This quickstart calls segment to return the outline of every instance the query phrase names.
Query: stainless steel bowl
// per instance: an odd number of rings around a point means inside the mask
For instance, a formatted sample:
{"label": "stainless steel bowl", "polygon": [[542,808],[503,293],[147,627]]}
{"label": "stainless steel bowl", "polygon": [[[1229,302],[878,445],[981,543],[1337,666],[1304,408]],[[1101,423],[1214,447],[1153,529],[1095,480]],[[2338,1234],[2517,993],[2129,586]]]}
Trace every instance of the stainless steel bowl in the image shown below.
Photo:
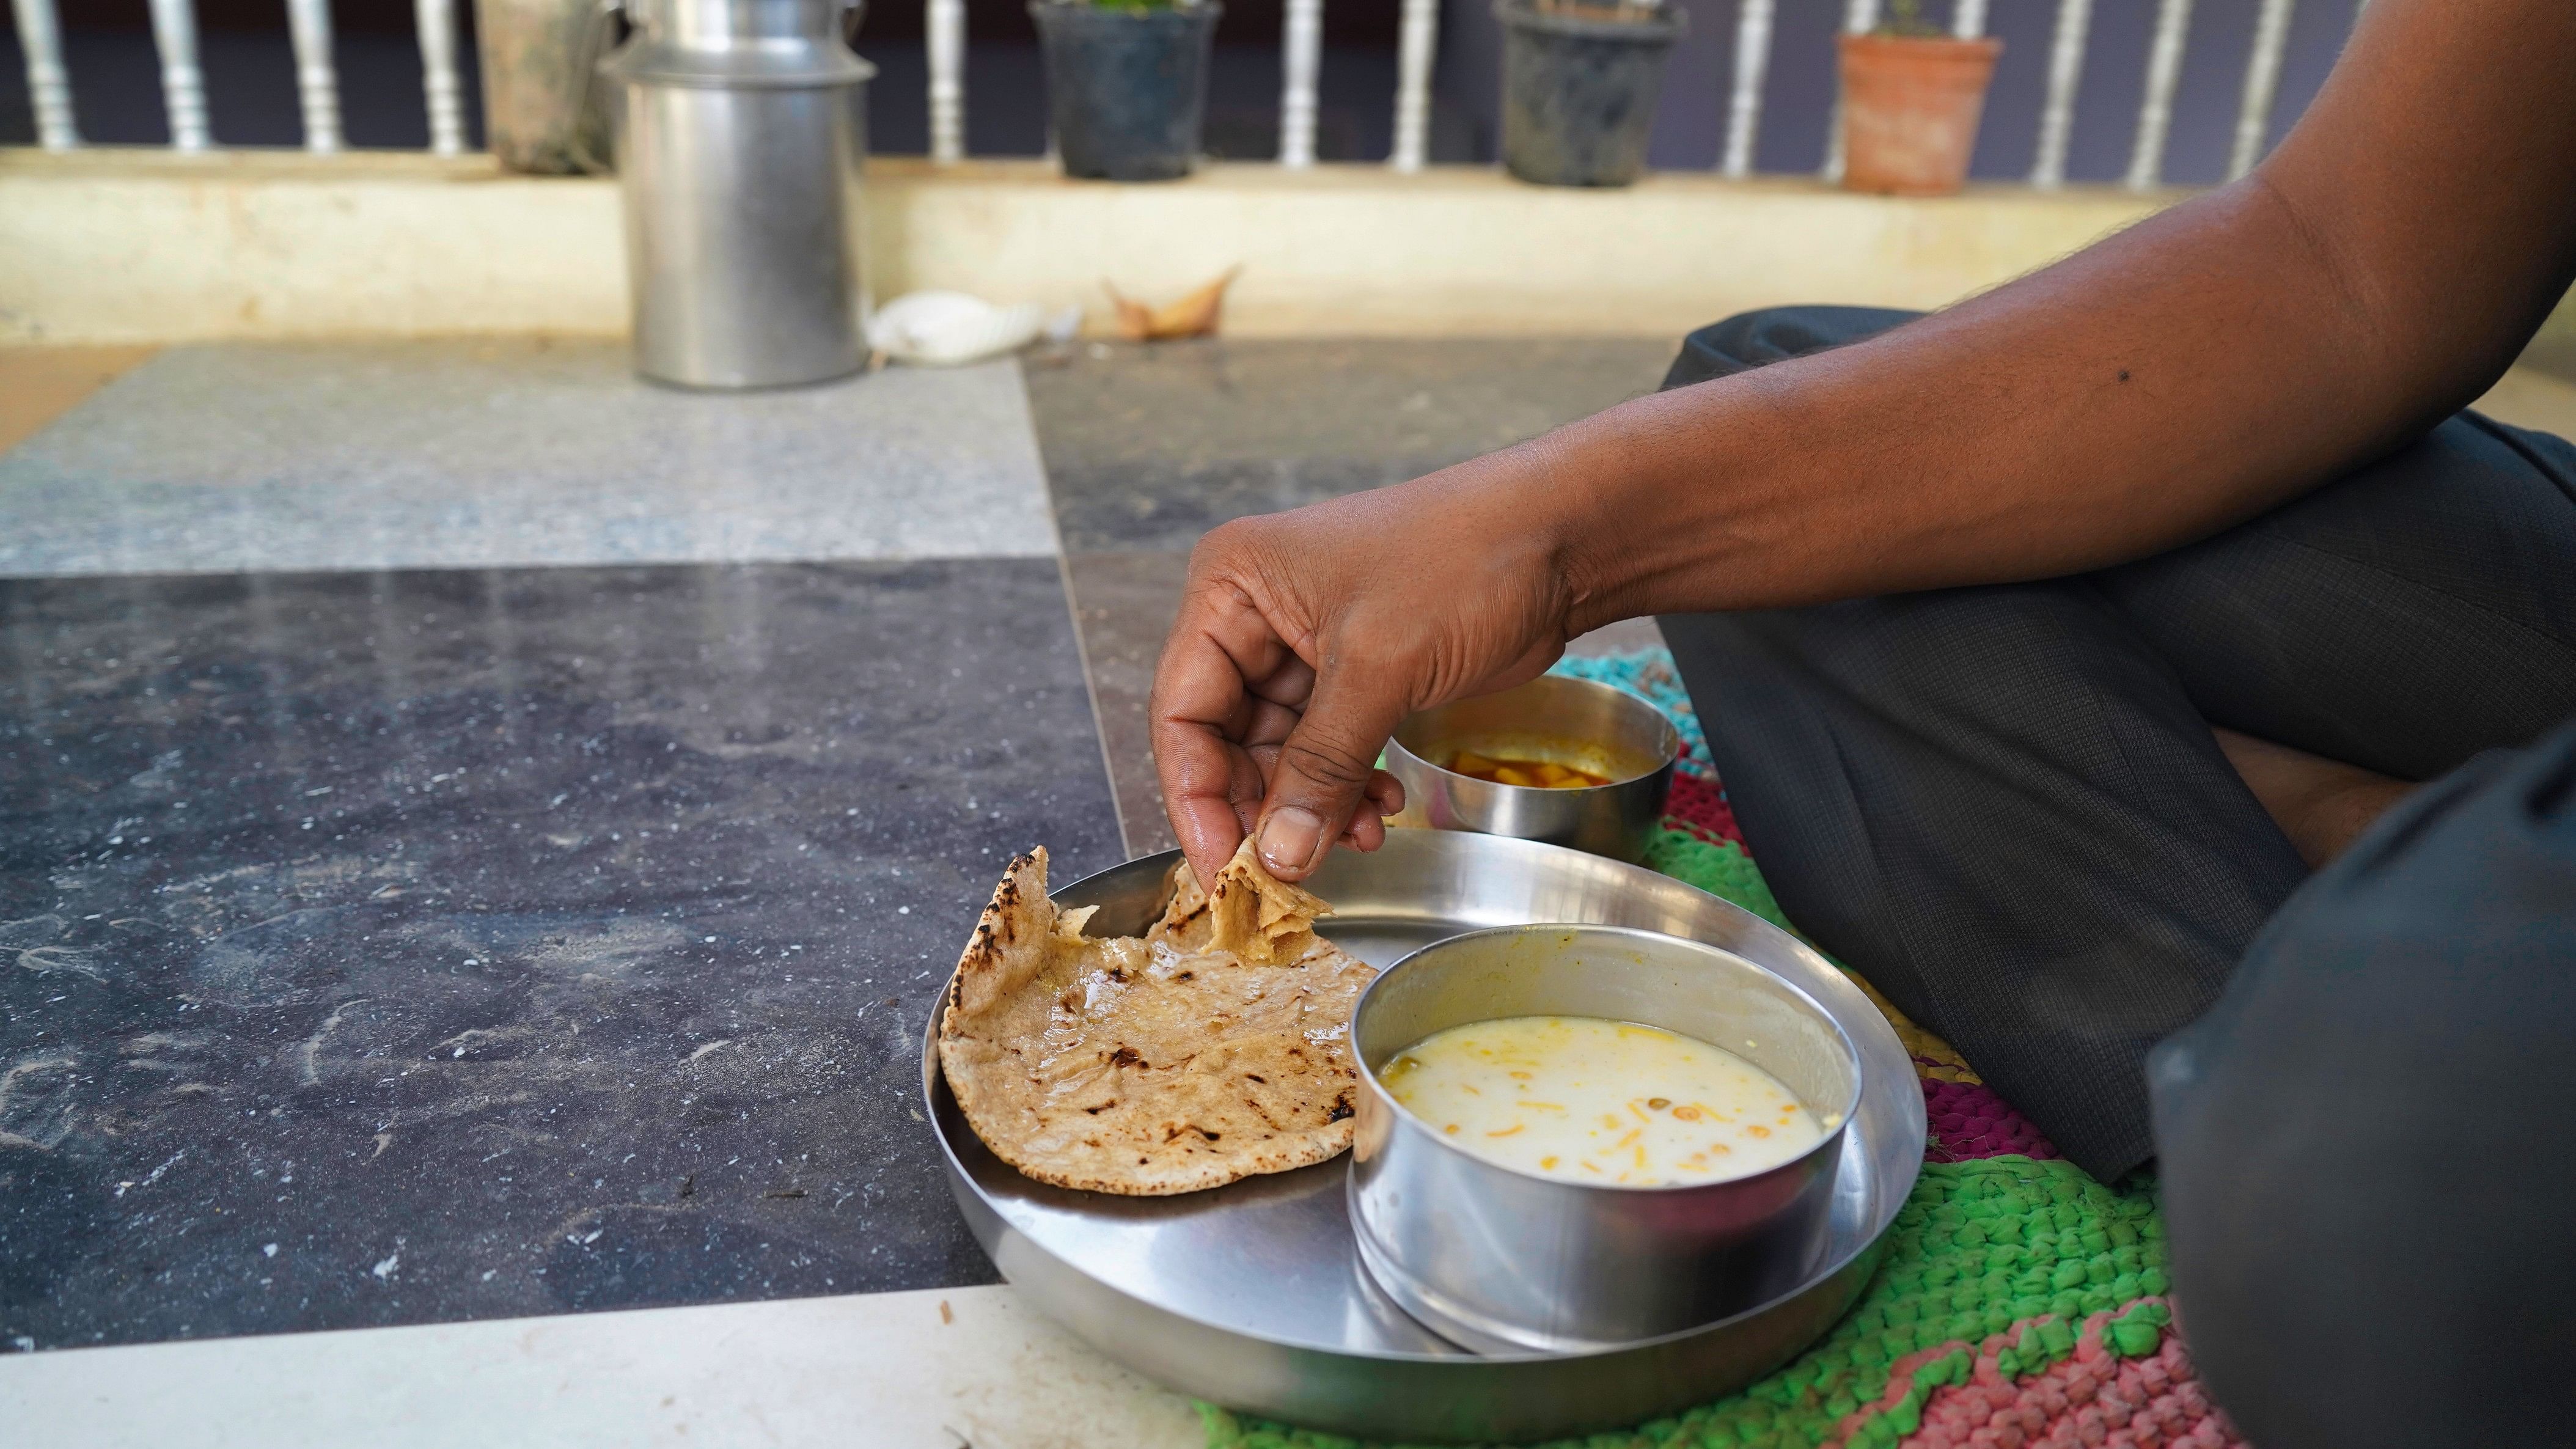
{"label": "stainless steel bowl", "polygon": [[[1510,690],[1420,711],[1401,724],[1386,749],[1386,766],[1404,785],[1409,803],[1399,823],[1539,840],[1629,862],[1639,861],[1663,812],[1680,746],[1679,733],[1659,709],[1625,690],[1586,680],[1548,674]],[[1461,749],[1547,761],[1607,776],[1611,783],[1590,788],[1538,788],[1501,784],[1458,773],[1447,767]]]}
{"label": "stainless steel bowl", "polygon": [[[1376,978],[1355,1006],[1351,1038],[1363,1075],[1348,1196],[1360,1258],[1374,1281],[1407,1312],[1449,1340],[1482,1352],[1598,1351],[1709,1322],[1775,1298],[1809,1277],[1825,1247],[1843,1135],[1861,1100],[1860,1056],[1829,1012],[1791,982],[1727,950],[1655,932],[1606,925],[1511,926],[1461,935],[1418,950]],[[1525,1014],[1586,1016],[1657,1026],[1726,1047],[1777,1077],[1829,1125],[1827,1136],[1795,1161],[1740,1178],[1649,1187],[1598,1185],[1528,1172],[1472,1154],[1393,1101],[1376,1073],[1401,1050],[1446,1027]]]}

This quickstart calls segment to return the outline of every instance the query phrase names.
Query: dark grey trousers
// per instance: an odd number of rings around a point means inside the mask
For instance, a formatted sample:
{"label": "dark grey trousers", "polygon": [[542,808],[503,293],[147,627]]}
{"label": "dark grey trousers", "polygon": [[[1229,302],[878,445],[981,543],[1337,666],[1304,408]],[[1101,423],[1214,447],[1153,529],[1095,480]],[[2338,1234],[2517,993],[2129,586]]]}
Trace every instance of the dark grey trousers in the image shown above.
{"label": "dark grey trousers", "polygon": [[[2576,1357],[2576,728],[2512,755],[2576,712],[2576,447],[2463,412],[2412,445],[2246,524],[2158,557],[2076,578],[1895,596],[1780,612],[1666,616],[1662,621],[1752,851],[1790,918],[1962,1052],[2079,1164],[2109,1179],[2161,1153],[2181,1307],[2217,1396],[2265,1449],[2320,1445],[2546,1442],[2567,1431],[2549,1387]],[[2441,777],[2315,880],[2215,746],[2212,723],[2415,781]],[[1912,314],[1816,306],[1745,314],[1691,335],[1666,384],[1675,387],[1854,340]],[[2156,1133],[2150,1134],[2148,1050],[2204,1015],[2157,1058]]]}

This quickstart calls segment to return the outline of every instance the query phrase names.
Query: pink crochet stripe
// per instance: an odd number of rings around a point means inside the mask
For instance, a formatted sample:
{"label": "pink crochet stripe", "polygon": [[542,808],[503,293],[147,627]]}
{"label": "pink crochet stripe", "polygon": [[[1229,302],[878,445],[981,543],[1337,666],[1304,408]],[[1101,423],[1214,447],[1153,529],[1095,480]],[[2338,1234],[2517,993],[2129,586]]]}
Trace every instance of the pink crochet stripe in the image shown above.
{"label": "pink crochet stripe", "polygon": [[1730,842],[1742,847],[1744,841],[1722,788],[1714,779],[1704,779],[1692,774],[1676,772],[1666,806],[1667,815],[1706,839]]}
{"label": "pink crochet stripe", "polygon": [[1923,1407],[1920,1428],[1899,1442],[1904,1449],[2168,1449],[2244,1449],[2245,1441],[2206,1395],[2195,1374],[2179,1333],[2168,1328],[2155,1352],[2131,1359],[2114,1356],[2102,1338],[2115,1313],[2107,1310],[2089,1316],[2072,1356],[2018,1380],[2006,1380],[1996,1363],[2005,1335],[1997,1335],[1981,1347],[1968,1383],[1937,1388]]}
{"label": "pink crochet stripe", "polygon": [[1938,1385],[1922,1400],[1916,1428],[1899,1441],[1899,1449],[2225,1449],[2247,1449],[2246,1443],[2200,1387],[2178,1330],[2167,1327],[2153,1353],[2122,1358],[2105,1345],[2106,1330],[2135,1305],[2103,1311],[2088,1316],[2069,1357],[2018,1377],[2006,1376],[1999,1361],[2008,1348],[2031,1352],[2040,1326],[2057,1320],[2045,1314],[1988,1337],[1973,1350],[1959,1340],[1906,1355],[1893,1366],[1883,1398],[1844,1417],[1825,1449],[1843,1449],[1859,1441],[1872,1421],[1901,1411],[1917,1391],[1916,1376],[1927,1370],[1954,1381]]}
{"label": "pink crochet stripe", "polygon": [[[1836,1427],[1836,1434],[1818,1449],[1843,1449],[1858,1440],[1869,1423],[1883,1415],[1896,1412],[1913,1393],[1915,1374],[1943,1360],[1971,1352],[1965,1340],[1954,1340],[1901,1357],[1892,1365],[1884,1394],[1878,1402],[1864,1405],[1844,1417]],[[1992,1336],[1987,1343],[1997,1344],[2044,1319],[2036,1319],[2017,1324],[2006,1334]]]}
{"label": "pink crochet stripe", "polygon": [[2042,1159],[2059,1157],[2060,1153],[2035,1126],[1984,1084],[1922,1080],[1931,1137],[1925,1154],[1928,1162],[1953,1162],[2016,1154]]}

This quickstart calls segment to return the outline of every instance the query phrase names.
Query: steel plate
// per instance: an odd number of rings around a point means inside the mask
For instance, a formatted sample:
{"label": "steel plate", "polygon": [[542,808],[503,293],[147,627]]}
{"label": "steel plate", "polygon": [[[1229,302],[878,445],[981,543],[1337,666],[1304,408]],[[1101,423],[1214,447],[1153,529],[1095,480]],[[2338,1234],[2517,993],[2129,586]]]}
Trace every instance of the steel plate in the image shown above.
{"label": "steel plate", "polygon": [[[1763,1307],[1695,1329],[1594,1354],[1477,1356],[1424,1330],[1375,1288],[1360,1268],[1345,1208],[1346,1158],[1174,1198],[1129,1198],[1059,1189],[1025,1178],[990,1154],[963,1119],[939,1072],[934,1034],[925,1040],[925,1096],[963,1216],[1000,1271],[1030,1303],[1108,1355],[1177,1390],[1250,1413],[1361,1437],[1451,1442],[1531,1440],[1633,1423],[1732,1391],[1795,1356],[1847,1309],[1876,1265],[1879,1240],[1915,1183],[1925,1147],[1925,1109],[1911,1060],[1884,1018],[1842,973],[1797,939],[1731,903],[1644,868],[1525,840],[1408,828],[1369,856],[1337,851],[1308,885],[1336,907],[1319,929],[1339,946],[1381,968],[1428,942],[1477,927],[1563,921],[1642,927],[1717,945],[1789,978],[1832,1013],[1862,1056],[1863,1100],[1845,1144],[1827,1251],[1804,1285]],[[1174,851],[1129,862],[1053,891],[1061,905],[1098,905],[1093,934],[1139,934],[1157,913]]]}

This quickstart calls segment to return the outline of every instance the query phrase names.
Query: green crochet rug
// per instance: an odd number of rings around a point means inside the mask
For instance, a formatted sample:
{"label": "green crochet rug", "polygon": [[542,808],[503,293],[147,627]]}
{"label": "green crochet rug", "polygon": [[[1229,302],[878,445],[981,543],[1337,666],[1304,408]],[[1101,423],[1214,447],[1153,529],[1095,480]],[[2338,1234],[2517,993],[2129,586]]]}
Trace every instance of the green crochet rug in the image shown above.
{"label": "green crochet rug", "polygon": [[[1814,1449],[1818,1446],[1889,1446],[2190,1445],[2210,1449],[2242,1443],[2202,1392],[2170,1318],[2163,1233],[2152,1180],[2143,1174],[2115,1190],[2066,1162],[1944,1046],[1890,1012],[1922,1071],[1933,1138],[1921,1179],[1890,1229],[1882,1266],[1853,1310],[1802,1357],[1742,1391],[1631,1429],[1560,1441],[1556,1449]],[[1683,777],[1646,864],[1788,927],[1727,812],[1696,721],[1666,654],[1651,651],[1561,664],[1559,669],[1624,686],[1664,708],[1685,734]],[[1356,1441],[1201,1406],[1210,1449],[1356,1449]]]}

